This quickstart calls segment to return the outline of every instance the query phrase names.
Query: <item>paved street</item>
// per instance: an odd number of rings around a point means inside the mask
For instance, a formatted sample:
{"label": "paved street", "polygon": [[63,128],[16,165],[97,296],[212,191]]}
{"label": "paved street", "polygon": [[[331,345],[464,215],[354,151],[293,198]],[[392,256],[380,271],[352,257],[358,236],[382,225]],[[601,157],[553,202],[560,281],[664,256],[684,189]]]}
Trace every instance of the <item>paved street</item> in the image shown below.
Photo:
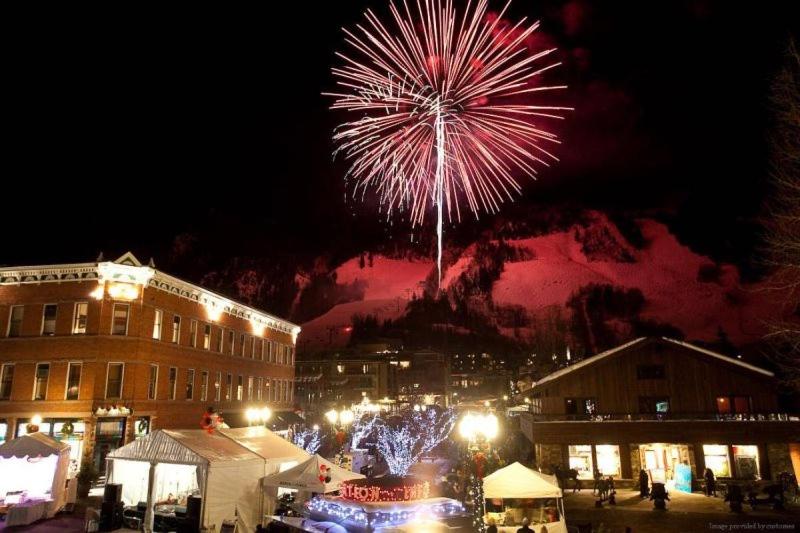
{"label": "paved street", "polygon": [[593,532],[604,531],[598,528],[602,525],[608,533],[625,532],[627,526],[634,533],[679,533],[713,531],[800,531],[800,507],[794,506],[783,512],[774,511],[764,506],[754,512],[747,504],[743,513],[738,515],[731,513],[722,498],[709,498],[699,493],[691,494],[671,491],[667,511],[654,511],[652,502],[640,499],[638,491],[623,489],[618,491],[616,506],[605,504],[601,510],[594,507],[595,498],[588,489],[576,494],[568,494],[565,500],[567,520],[570,526],[592,523]]}

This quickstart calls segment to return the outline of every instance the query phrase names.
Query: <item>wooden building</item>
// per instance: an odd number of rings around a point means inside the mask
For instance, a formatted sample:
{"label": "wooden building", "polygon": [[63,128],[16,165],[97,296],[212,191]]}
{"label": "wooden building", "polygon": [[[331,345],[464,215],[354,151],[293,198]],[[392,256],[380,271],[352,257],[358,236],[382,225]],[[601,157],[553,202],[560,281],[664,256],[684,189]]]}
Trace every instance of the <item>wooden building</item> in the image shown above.
{"label": "wooden building", "polygon": [[796,471],[800,477],[800,420],[795,413],[783,413],[779,406],[777,382],[772,372],[687,343],[665,338],[641,338],[555,372],[537,381],[525,395],[530,401],[530,412],[520,416],[521,428],[534,445],[537,464],[543,468],[568,465],[578,470],[581,478],[592,479],[596,471],[622,479],[636,479],[640,468],[647,470],[655,481],[671,482],[678,464],[689,465],[696,478],[709,466],[720,478],[771,478],[783,471]]}

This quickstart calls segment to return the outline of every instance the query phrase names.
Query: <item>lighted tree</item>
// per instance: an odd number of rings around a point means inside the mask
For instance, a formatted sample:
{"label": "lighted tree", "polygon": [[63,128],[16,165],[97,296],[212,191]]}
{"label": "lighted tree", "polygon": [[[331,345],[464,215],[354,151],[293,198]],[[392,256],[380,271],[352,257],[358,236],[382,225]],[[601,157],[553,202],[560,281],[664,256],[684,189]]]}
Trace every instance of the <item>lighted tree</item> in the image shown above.
{"label": "lighted tree", "polygon": [[377,449],[387,463],[391,474],[401,476],[406,475],[412,465],[416,463],[422,455],[432,450],[448,437],[456,423],[456,413],[450,409],[429,408],[425,411],[406,411],[399,420],[385,421],[376,425],[377,433]]}
{"label": "lighted tree", "polygon": [[303,449],[310,454],[316,454],[322,443],[322,437],[319,429],[307,428],[297,431],[294,435],[294,444]]}
{"label": "lighted tree", "polygon": [[360,418],[353,424],[351,436],[351,449],[357,449],[363,445],[367,441],[374,436],[376,424],[381,420],[378,416],[372,414],[368,414]]}

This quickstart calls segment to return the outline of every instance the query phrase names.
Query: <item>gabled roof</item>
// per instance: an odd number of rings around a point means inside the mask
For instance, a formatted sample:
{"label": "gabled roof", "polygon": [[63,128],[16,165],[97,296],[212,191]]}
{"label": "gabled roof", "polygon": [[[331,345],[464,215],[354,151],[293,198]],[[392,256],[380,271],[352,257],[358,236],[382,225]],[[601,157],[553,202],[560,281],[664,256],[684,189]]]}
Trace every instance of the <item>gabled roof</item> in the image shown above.
{"label": "gabled roof", "polygon": [[509,499],[549,498],[562,496],[562,491],[559,487],[554,476],[545,475],[526,467],[517,461],[487,476],[483,480],[484,497],[488,499],[500,498]]}
{"label": "gabled roof", "polygon": [[0,457],[8,458],[15,457],[20,458],[29,457],[48,456],[61,453],[71,447],[67,444],[56,440],[40,432],[36,432],[18,437],[14,439],[7,441],[0,446]]}
{"label": "gabled roof", "polygon": [[122,459],[138,461],[196,465],[208,465],[212,463],[227,463],[245,461],[264,461],[257,454],[230,438],[222,435],[217,432],[209,433],[205,430],[156,430],[110,453],[108,457],[112,459]]}
{"label": "gabled roof", "polygon": [[748,370],[754,372],[770,377],[774,377],[773,373],[740,360],[731,358],[722,354],[708,350],[686,342],[664,337],[657,337],[651,338],[645,337],[641,337],[634,340],[583,360],[575,364],[559,370],[548,375],[533,384],[534,388],[546,383],[551,382],[575,371],[594,364],[620,352],[628,350],[652,340],[659,342],[667,342],[707,356],[712,357]]}

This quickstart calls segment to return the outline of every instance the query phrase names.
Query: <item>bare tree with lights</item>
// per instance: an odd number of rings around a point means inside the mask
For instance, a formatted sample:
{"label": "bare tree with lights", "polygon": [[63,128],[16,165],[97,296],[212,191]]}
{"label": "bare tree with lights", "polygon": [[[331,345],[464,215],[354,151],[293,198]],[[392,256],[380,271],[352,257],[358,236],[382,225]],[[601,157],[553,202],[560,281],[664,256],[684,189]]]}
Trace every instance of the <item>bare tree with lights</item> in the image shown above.
{"label": "bare tree with lights", "polygon": [[310,454],[315,454],[320,449],[322,442],[322,437],[319,428],[306,428],[296,432],[294,435],[294,444],[303,449]]}
{"label": "bare tree with lights", "polygon": [[769,206],[771,217],[768,224],[767,239],[768,259],[775,272],[771,280],[773,288],[780,292],[791,311],[791,319],[772,323],[768,337],[774,348],[774,359],[783,368],[788,382],[796,389],[800,389],[800,310],[800,55],[795,44],[791,40],[787,53],[787,61],[774,81],[772,97],[776,123],[772,143],[772,177],[773,195]]}
{"label": "bare tree with lights", "polygon": [[407,474],[412,465],[416,463],[422,455],[434,449],[449,436],[456,422],[455,412],[451,409],[430,408],[425,411],[406,411],[400,420],[391,422],[385,421],[376,425],[377,431],[377,449],[386,462],[392,475],[403,476]]}

